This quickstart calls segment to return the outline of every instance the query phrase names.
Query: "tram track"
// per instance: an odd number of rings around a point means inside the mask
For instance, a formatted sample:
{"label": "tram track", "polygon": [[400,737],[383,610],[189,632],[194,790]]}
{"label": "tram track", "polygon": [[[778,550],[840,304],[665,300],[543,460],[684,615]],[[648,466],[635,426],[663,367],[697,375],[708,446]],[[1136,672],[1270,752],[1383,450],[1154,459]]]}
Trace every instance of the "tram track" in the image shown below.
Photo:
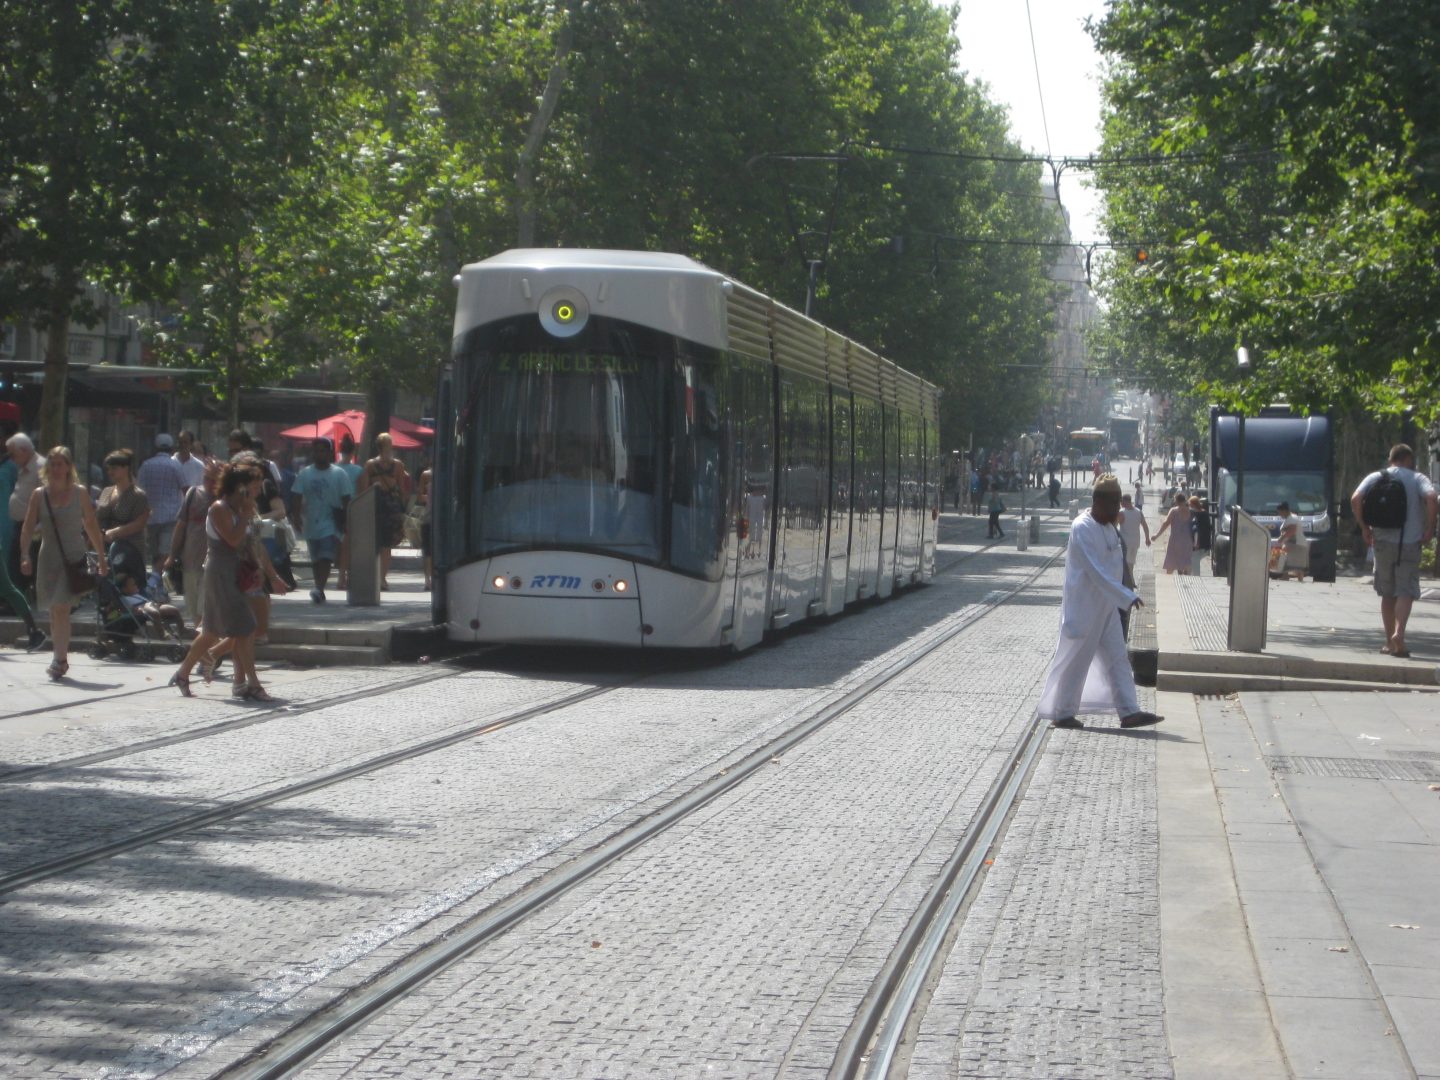
{"label": "tram track", "polygon": [[[991,594],[944,629],[924,639],[858,685],[844,691],[739,760],[714,773],[639,820],[628,825],[509,896],[455,924],[439,936],[417,946],[366,981],[345,992],[238,1061],[214,1074],[215,1080],[259,1080],[293,1075],[351,1032],[478,949],[512,929],[642,845],[664,833],[856,707],[1033,584],[1061,557],[1063,547],[1009,589]],[[1031,723],[1026,739],[1037,753],[1046,732]],[[1013,765],[1005,769],[1005,776],[1018,775]],[[981,810],[987,821],[993,812]]]}
{"label": "tram track", "polygon": [[888,1077],[937,965],[943,962],[943,948],[970,903],[989,856],[998,846],[1004,828],[1025,790],[1049,734],[1048,726],[1033,718],[1006,759],[964,835],[917,908],[873,982],[853,1023],[843,1036],[829,1075],[830,1080],[883,1080]]}
{"label": "tram track", "polygon": [[[0,896],[124,853],[232,819],[274,803],[299,796],[490,733],[631,684],[633,680],[592,688],[547,704],[529,707],[493,721],[376,755],[354,765],[261,794],[198,812],[124,837],[0,875]],[[0,772],[0,784],[23,784],[85,768],[244,729],[280,719],[288,719],[361,700],[411,689],[462,674],[451,669],[428,671],[420,675],[390,683],[329,695],[296,705],[284,704],[213,724],[90,753]],[[935,573],[946,573],[999,543],[998,539],[951,561]],[[501,648],[496,645],[480,651],[489,653]],[[163,688],[147,688],[134,694]],[[930,646],[937,647],[948,635]]]}
{"label": "tram track", "polygon": [[[388,693],[410,689],[459,675],[460,671],[447,668],[438,668],[418,675],[375,686],[328,695],[298,703],[285,703],[254,711],[247,711],[245,715],[164,736],[159,736],[103,750],[0,772],[0,784],[28,782],[43,776],[116,760],[142,753],[239,730],[278,719],[294,717]],[[146,688],[129,694],[148,693],[161,688]],[[69,706],[47,706],[46,711]]]}
{"label": "tram track", "polygon": [[364,759],[351,765],[244,799],[233,801],[101,844],[0,875],[0,896],[139,848],[240,817],[249,812],[322,789],[486,735],[523,722],[613,692],[636,681],[632,679],[578,691],[465,728]]}
{"label": "tram track", "polygon": [[[282,718],[286,719],[396,691],[409,689],[461,674],[453,669],[438,670],[372,687],[329,695],[296,704],[288,702],[230,719],[168,735],[155,737],[107,749],[0,771],[0,784],[19,784],[84,767],[112,762],[131,756],[240,730]],[[935,574],[943,574],[999,545],[1000,540],[993,540],[974,550],[966,552],[936,568]],[[68,703],[38,707],[0,716],[1,721],[60,712],[73,706]],[[168,687],[155,686],[108,695],[107,700],[112,701],[148,694],[168,693]],[[496,652],[504,647],[496,645],[479,649],[478,653]]]}

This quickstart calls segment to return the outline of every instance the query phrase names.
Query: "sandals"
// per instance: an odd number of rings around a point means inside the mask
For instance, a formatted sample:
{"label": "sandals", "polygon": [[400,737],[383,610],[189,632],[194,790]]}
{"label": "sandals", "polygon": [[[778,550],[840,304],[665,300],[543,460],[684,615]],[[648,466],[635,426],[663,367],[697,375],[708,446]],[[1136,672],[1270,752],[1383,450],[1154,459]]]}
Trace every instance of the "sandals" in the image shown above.
{"label": "sandals", "polygon": [[224,656],[216,659],[211,652],[206,651],[199,660],[198,665],[202,679],[207,685],[212,683],[216,674],[224,660]]}
{"label": "sandals", "polygon": [[52,662],[46,669],[46,673],[52,681],[58,681],[66,676],[69,669],[69,665],[67,661],[57,661]]}
{"label": "sandals", "polygon": [[194,696],[190,688],[190,680],[188,675],[183,675],[177,670],[168,681],[167,685],[176,687],[182,696],[189,698]]}
{"label": "sandals", "polygon": [[271,702],[275,700],[259,683],[249,683],[246,687],[246,691],[245,696],[252,700],[263,702]]}

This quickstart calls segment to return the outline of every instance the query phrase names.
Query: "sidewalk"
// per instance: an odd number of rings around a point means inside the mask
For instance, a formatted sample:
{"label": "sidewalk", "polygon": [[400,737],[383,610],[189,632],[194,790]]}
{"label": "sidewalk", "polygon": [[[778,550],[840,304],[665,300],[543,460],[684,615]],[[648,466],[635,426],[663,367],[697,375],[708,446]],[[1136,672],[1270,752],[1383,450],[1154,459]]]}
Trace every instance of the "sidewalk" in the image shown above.
{"label": "sidewalk", "polygon": [[1162,951],[1167,1025],[1177,1077],[1440,1077],[1440,867],[1440,698],[1432,697],[1440,654],[1440,598],[1417,601],[1408,627],[1409,662],[1382,655],[1379,603],[1368,578],[1342,578],[1333,584],[1271,582],[1267,650],[1256,656],[1225,652],[1225,579],[1161,574],[1154,585],[1160,675],[1157,701],[1167,737],[1158,748]]}
{"label": "sidewalk", "polygon": [[1432,580],[1428,598],[1416,601],[1406,635],[1411,658],[1405,661],[1378,651],[1384,640],[1378,601],[1369,577],[1340,577],[1333,583],[1272,579],[1269,588],[1266,650],[1261,655],[1226,652],[1229,587],[1227,579],[1208,575],[1172,576],[1157,574],[1173,592],[1168,633],[1159,639],[1159,689],[1206,693],[1282,689],[1353,689],[1358,682],[1377,690],[1391,684],[1440,687],[1440,590]]}
{"label": "sidewalk", "polygon": [[[391,589],[383,593],[378,607],[348,605],[345,592],[335,588],[333,573],[325,604],[314,604],[308,594],[313,582],[308,562],[294,563],[298,588],[287,595],[272,597],[269,643],[257,647],[257,659],[268,664],[285,663],[298,666],[372,665],[412,659],[432,649],[423,629],[431,624],[431,598],[425,586],[419,552],[408,548],[394,549],[390,578]],[[82,604],[71,617],[75,644],[71,652],[83,653],[93,638],[96,617],[93,597]],[[8,616],[0,618],[0,642],[8,645],[24,638],[23,625],[18,619]],[[41,626],[48,629],[48,613],[35,612]]]}

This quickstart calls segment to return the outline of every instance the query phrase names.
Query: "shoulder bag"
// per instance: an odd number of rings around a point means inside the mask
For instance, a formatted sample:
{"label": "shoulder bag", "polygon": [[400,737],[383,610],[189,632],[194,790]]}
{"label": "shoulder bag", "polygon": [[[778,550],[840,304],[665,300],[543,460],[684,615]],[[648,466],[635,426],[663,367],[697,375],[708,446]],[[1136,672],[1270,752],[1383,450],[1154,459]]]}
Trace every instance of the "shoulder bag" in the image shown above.
{"label": "shoulder bag", "polygon": [[52,524],[58,551],[65,569],[69,592],[76,597],[86,595],[96,588],[95,576],[91,572],[87,559],[83,555],[77,562],[71,562],[65,552],[60,530],[49,499],[48,490],[41,489]]}

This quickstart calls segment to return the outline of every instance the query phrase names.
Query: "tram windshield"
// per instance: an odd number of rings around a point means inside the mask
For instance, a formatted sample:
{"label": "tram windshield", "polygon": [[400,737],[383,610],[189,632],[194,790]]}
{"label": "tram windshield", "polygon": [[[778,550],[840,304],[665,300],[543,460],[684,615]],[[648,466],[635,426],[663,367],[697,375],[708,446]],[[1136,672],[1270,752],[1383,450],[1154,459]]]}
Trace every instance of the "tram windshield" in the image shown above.
{"label": "tram windshield", "polygon": [[598,320],[584,343],[557,343],[536,326],[514,323],[476,329],[457,349],[454,382],[454,470],[463,516],[456,539],[460,558],[481,558],[512,551],[551,548],[613,554],[714,580],[720,576],[726,517],[726,455],[721,423],[724,407],[718,358],[666,335]]}

